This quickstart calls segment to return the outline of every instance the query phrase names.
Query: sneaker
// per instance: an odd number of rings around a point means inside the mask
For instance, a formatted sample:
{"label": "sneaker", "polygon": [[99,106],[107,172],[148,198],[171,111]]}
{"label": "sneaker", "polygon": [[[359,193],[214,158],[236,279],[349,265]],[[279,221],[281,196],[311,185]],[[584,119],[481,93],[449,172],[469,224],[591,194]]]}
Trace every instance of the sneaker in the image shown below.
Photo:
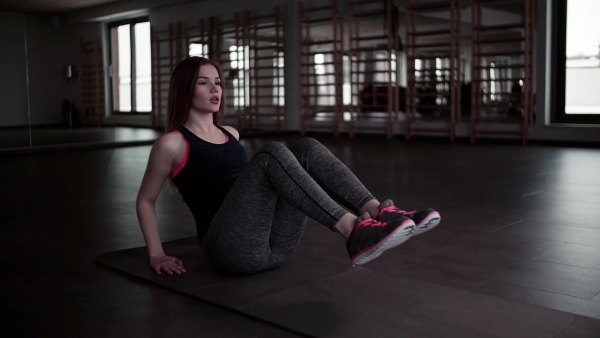
{"label": "sneaker", "polygon": [[415,222],[415,229],[412,235],[419,235],[431,229],[439,224],[441,220],[440,214],[435,210],[430,208],[418,211],[405,211],[400,209],[393,205],[393,201],[388,199],[384,201],[380,204],[380,211],[376,218],[378,220],[382,222],[388,222],[399,217],[407,217],[411,219]]}
{"label": "sneaker", "polygon": [[407,217],[397,217],[393,220],[389,222],[383,222],[370,218],[369,213],[365,213],[357,219],[354,228],[347,241],[346,247],[350,256],[352,265],[355,266],[364,264],[378,257],[385,251],[401,244],[410,238],[415,225],[414,221]]}

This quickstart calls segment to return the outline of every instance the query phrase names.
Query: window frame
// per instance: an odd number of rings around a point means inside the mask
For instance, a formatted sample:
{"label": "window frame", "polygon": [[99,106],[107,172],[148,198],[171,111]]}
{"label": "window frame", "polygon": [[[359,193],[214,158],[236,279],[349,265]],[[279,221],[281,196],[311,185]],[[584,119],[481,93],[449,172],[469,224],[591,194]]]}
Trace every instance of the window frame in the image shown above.
{"label": "window frame", "polygon": [[[135,25],[139,23],[150,22],[148,15],[147,16],[139,17],[115,21],[107,25],[109,38],[108,49],[108,54],[110,69],[109,78],[110,88],[110,109],[113,115],[152,115],[153,106],[149,111],[137,111],[137,99],[135,80],[136,76],[136,62],[135,39]],[[113,43],[111,31],[115,27],[130,24],[130,46],[131,58],[130,62],[131,72],[131,111],[122,111],[114,109],[114,98],[113,91],[114,93],[113,82],[114,70],[113,66],[114,62],[113,57]],[[151,49],[149,53],[153,53]],[[151,105],[153,101],[151,98]]]}
{"label": "window frame", "polygon": [[556,70],[551,72],[551,77],[554,83],[554,102],[555,112],[552,118],[552,123],[585,124],[600,124],[600,114],[568,114],[565,112],[566,96],[566,66],[567,58],[566,54],[567,42],[567,18],[568,0],[554,0],[552,3],[552,14],[551,21],[557,24],[552,25],[554,30],[551,34],[552,38],[551,41],[556,41],[552,49],[554,56],[554,62],[551,63],[551,69]]}

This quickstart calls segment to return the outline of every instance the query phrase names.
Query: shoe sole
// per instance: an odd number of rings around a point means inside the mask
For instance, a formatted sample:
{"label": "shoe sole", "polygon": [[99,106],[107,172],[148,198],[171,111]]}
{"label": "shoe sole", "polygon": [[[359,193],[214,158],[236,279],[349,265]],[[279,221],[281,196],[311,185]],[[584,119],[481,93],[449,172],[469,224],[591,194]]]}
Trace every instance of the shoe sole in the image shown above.
{"label": "shoe sole", "polygon": [[415,226],[415,229],[412,235],[414,236],[419,235],[425,232],[430,230],[439,224],[441,220],[441,215],[437,212],[431,212],[431,213],[427,215],[427,217],[420,222],[418,226]]}
{"label": "shoe sole", "polygon": [[408,240],[412,235],[415,228],[415,223],[411,220],[407,220],[391,233],[375,245],[365,249],[351,259],[352,266],[357,266],[362,265],[380,256],[385,251],[401,244]]}

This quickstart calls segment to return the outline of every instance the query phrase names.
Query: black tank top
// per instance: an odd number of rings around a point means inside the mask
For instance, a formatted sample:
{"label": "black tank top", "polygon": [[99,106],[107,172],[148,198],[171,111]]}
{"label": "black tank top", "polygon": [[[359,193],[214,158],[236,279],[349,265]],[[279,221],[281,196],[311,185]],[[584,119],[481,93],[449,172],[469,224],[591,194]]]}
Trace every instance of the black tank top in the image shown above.
{"label": "black tank top", "polygon": [[225,144],[214,144],[203,140],[182,125],[177,130],[185,137],[187,145],[186,154],[181,164],[173,173],[172,179],[183,199],[191,211],[196,223],[198,238],[201,242],[212,220],[222,203],[231,187],[241,173],[247,162],[247,156],[243,147],[235,137],[222,127],[217,126],[229,138]]}

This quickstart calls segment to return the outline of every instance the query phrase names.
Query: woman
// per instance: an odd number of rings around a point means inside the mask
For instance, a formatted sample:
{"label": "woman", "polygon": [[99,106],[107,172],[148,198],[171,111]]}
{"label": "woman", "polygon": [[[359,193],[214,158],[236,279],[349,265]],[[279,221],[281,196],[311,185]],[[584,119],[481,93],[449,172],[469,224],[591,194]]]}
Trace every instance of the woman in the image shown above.
{"label": "woman", "polygon": [[248,274],[279,267],[293,252],[301,239],[308,216],[337,232],[344,238],[353,265],[361,265],[377,257],[384,251],[400,244],[413,235],[430,229],[439,223],[440,215],[431,208],[420,212],[406,212],[396,208],[389,199],[380,204],[348,169],[323,146],[312,138],[301,139],[290,150],[277,142],[266,143],[249,162],[239,140],[239,132],[230,126],[221,126],[225,106],[222,86],[223,72],[216,62],[201,57],[190,57],[178,64],[172,74],[169,94],[166,133],[155,142],[151,151],[147,168],[138,194],[136,206],[139,221],[147,246],[151,266],[157,273],[180,274],[186,271],[181,261],[164,253],[158,234],[155,203],[165,180],[172,180],[195,218],[199,242],[206,257],[217,270],[225,273]]}

